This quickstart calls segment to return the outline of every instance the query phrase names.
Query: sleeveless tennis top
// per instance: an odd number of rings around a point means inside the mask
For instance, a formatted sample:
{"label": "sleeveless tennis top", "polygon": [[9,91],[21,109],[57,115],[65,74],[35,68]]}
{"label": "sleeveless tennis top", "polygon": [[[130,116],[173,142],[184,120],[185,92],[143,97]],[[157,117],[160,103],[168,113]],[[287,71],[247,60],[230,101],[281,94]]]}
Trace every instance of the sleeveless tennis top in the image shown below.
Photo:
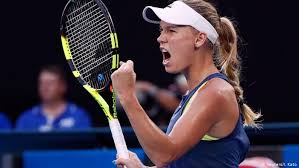
{"label": "sleeveless tennis top", "polygon": [[[239,163],[243,161],[249,148],[249,140],[244,130],[243,125],[243,118],[240,112],[239,119],[233,131],[229,135],[225,137],[220,139],[216,138],[206,135],[191,149],[186,153],[176,160],[170,163],[167,167],[170,168],[238,168]],[[189,105],[188,103],[194,94],[202,88],[211,78],[220,78],[224,80],[228,81],[227,77],[220,73],[214,73],[207,77],[201,82],[191,91],[187,95],[183,96],[179,106],[175,111],[171,119],[166,132],[168,134],[170,133],[178,119],[180,118],[185,109],[187,109]]]}

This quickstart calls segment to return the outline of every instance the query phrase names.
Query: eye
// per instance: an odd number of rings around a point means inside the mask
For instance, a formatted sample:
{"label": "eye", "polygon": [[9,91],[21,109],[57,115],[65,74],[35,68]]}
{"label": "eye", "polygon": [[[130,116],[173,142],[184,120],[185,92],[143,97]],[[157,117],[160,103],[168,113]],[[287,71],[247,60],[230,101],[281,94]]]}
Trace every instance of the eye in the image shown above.
{"label": "eye", "polygon": [[173,29],[169,29],[170,32],[176,32],[176,30],[172,28]]}
{"label": "eye", "polygon": [[160,26],[159,29],[160,34],[163,30]]}

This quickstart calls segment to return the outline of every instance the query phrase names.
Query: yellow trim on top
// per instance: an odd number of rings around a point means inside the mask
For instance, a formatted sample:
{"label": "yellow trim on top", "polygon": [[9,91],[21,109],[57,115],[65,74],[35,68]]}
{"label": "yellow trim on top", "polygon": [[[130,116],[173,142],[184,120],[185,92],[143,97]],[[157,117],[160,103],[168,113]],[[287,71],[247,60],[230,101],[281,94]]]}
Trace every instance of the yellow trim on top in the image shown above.
{"label": "yellow trim on top", "polygon": [[219,140],[219,138],[213,137],[209,135],[205,134],[207,135],[203,135],[205,136],[200,140],[210,141]]}
{"label": "yellow trim on top", "polygon": [[71,52],[69,46],[68,40],[65,36],[61,36],[61,40],[63,48],[64,53],[66,60],[71,60],[72,58]]}
{"label": "yellow trim on top", "polygon": [[196,97],[197,94],[200,89],[208,83],[206,82],[202,84],[198,89],[192,96],[187,103],[184,109],[182,110],[184,110],[183,112],[183,114],[185,110],[189,108],[192,101],[193,101],[194,97]]}
{"label": "yellow trim on top", "polygon": [[101,107],[103,111],[107,117],[109,121],[115,118],[110,114],[109,107],[109,105],[107,103],[100,95],[97,90],[93,88],[86,84],[87,85],[83,85],[83,86],[94,98]]}

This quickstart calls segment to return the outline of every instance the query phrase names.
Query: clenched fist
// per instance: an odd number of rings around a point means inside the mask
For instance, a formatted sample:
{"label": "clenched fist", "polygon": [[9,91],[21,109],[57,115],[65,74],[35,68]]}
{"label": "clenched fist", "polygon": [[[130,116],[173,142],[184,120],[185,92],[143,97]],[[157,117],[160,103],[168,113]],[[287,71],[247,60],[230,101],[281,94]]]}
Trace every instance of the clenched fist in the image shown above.
{"label": "clenched fist", "polygon": [[126,62],[121,62],[120,66],[116,71],[112,73],[111,77],[113,86],[113,88],[118,97],[121,103],[123,99],[125,99],[134,95],[135,95],[135,89],[136,75],[134,71],[134,65],[133,61],[129,60]]}

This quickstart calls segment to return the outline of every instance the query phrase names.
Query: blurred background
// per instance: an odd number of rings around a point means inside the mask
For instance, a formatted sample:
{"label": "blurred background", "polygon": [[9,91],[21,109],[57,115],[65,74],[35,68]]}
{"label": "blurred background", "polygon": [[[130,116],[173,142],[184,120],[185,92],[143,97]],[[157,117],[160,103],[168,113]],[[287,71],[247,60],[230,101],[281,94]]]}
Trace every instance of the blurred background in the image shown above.
{"label": "blurred background", "polygon": [[[234,0],[212,0],[219,10],[221,16],[227,16],[233,19],[236,23],[240,37],[240,53],[243,67],[241,77],[247,103],[257,111],[261,111],[264,123],[298,123],[298,106],[297,108],[299,82],[298,77],[298,49],[299,27],[297,23],[298,17],[297,7],[295,1],[287,0],[283,1],[257,0],[246,1]],[[67,0],[53,0],[49,1],[31,0],[29,1],[5,1],[1,2],[0,18],[1,22],[0,31],[1,49],[0,53],[1,57],[0,64],[1,79],[0,88],[0,111],[4,112],[14,124],[21,112],[38,103],[37,82],[38,72],[43,65],[52,64],[61,64],[67,73],[67,79],[69,86],[67,98],[85,108],[92,119],[93,127],[107,127],[108,123],[100,108],[94,100],[80,85],[73,77],[65,61],[60,39],[60,17]],[[137,75],[137,79],[149,81],[162,88],[168,88],[173,82],[175,76],[165,72],[162,63],[162,58],[156,40],[159,33],[159,27],[145,22],[142,17],[142,10],[147,5],[163,7],[168,3],[163,0],[149,0],[123,1],[103,0],[110,12],[118,34],[121,55],[121,60],[132,59],[135,63],[135,71]],[[121,114],[121,123],[127,123],[125,115]]]}
{"label": "blurred background", "polygon": [[[240,54],[243,60],[242,82],[247,102],[256,110],[261,110],[265,122],[280,122],[297,121],[298,82],[297,78],[298,42],[299,27],[296,23],[297,17],[294,1],[288,0],[283,2],[277,1],[263,1],[213,0],[222,15],[233,18],[236,22],[241,40],[241,50]],[[108,125],[99,108],[94,101],[72,76],[65,62],[60,40],[59,28],[61,15],[67,0],[44,1],[32,0],[30,1],[6,1],[2,2],[0,13],[1,21],[1,61],[0,66],[1,78],[0,111],[4,111],[14,122],[21,111],[37,103],[37,77],[38,71],[43,64],[56,63],[63,65],[68,75],[69,90],[68,98],[86,108],[93,117],[95,125]],[[137,79],[150,81],[162,87],[166,87],[173,81],[173,75],[165,73],[162,63],[162,57],[158,49],[157,37],[159,33],[158,26],[150,24],[144,21],[141,14],[145,5],[165,6],[168,1],[156,0],[140,0],[132,2],[104,0],[110,11],[118,33],[122,60],[132,59],[135,63],[135,70],[137,74]]]}

